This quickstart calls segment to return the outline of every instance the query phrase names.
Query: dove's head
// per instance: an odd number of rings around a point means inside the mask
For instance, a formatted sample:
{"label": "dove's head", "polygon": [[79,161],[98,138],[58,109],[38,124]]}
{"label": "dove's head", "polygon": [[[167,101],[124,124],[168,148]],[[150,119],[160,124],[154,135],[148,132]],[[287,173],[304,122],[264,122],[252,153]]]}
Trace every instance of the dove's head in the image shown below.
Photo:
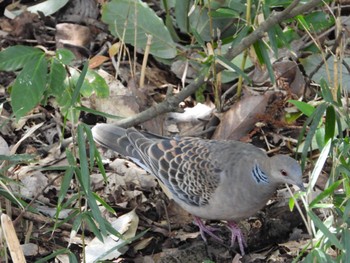
{"label": "dove's head", "polygon": [[271,177],[278,183],[283,183],[292,184],[298,186],[301,190],[305,190],[305,188],[302,181],[302,173],[301,168],[298,162],[294,159],[288,156],[284,155],[276,155],[272,157],[271,156],[270,162],[271,160],[270,166],[271,164]]}

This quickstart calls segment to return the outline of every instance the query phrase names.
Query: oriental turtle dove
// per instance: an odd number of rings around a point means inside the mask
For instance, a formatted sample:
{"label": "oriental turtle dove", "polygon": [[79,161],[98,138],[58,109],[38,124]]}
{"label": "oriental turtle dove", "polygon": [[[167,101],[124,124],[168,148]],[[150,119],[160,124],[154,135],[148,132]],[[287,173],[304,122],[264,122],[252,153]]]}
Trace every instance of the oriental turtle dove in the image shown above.
{"label": "oriental turtle dove", "polygon": [[170,191],[176,202],[195,217],[195,223],[199,226],[201,235],[205,241],[205,233],[215,238],[219,239],[212,231],[213,229],[205,225],[200,218],[212,220],[226,220],[232,233],[231,244],[232,246],[237,238],[242,255],[244,252],[244,241],[243,236],[235,221],[251,216],[261,209],[271,197],[279,184],[285,183],[297,185],[300,189],[304,189],[300,165],[291,157],[284,155],[276,155],[272,157],[268,157],[265,152],[250,144],[236,141],[204,140],[206,139],[183,137],[168,138],[138,131],[134,128],[124,129],[111,124],[98,124],[92,130],[94,138],[96,142],[129,158],[160,180]]}

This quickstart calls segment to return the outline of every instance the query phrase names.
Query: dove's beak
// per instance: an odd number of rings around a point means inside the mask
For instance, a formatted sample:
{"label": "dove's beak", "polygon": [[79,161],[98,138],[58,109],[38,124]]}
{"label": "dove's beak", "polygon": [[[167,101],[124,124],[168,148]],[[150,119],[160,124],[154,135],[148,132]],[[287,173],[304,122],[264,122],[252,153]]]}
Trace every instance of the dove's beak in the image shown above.
{"label": "dove's beak", "polygon": [[299,183],[295,185],[297,186],[301,189],[299,190],[305,192],[306,191],[306,187],[305,189],[303,182]]}

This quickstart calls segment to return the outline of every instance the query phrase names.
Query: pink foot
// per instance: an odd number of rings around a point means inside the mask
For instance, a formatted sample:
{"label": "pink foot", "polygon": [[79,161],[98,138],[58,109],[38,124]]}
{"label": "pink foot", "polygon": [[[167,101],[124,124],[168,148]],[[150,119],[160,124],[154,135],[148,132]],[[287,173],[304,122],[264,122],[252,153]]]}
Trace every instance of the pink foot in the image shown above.
{"label": "pink foot", "polygon": [[235,222],[231,221],[228,221],[227,227],[230,229],[231,233],[231,246],[232,248],[237,238],[238,243],[241,253],[242,257],[245,253],[244,252],[244,247],[247,247],[247,245],[244,239],[244,237],[240,229]]}
{"label": "pink foot", "polygon": [[223,242],[223,240],[212,232],[215,231],[219,230],[218,228],[210,227],[211,226],[206,226],[203,222],[199,217],[194,216],[194,220],[195,224],[199,227],[201,236],[204,241],[206,242],[207,240],[205,236],[205,233],[217,240],[221,242]]}

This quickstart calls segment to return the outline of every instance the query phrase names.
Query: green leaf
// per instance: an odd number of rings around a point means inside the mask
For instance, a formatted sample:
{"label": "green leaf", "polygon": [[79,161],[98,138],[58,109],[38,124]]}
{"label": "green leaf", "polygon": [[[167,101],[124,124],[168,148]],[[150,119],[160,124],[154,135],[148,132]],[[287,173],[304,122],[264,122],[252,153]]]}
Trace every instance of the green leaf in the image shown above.
{"label": "green leaf", "polygon": [[55,13],[67,4],[69,0],[48,0],[41,2],[27,7],[27,10],[32,13],[42,12],[45,16],[49,16]]}
{"label": "green leaf", "polygon": [[197,32],[196,28],[192,28],[191,26],[191,32],[196,40],[202,48],[206,48],[206,46],[205,42],[202,38],[198,31]]}
{"label": "green leaf", "polygon": [[67,49],[58,49],[56,52],[56,57],[61,63],[65,65],[69,65],[73,60],[75,57],[74,53]]}
{"label": "green leaf", "polygon": [[337,188],[339,185],[343,183],[343,180],[338,180],[340,181],[337,181],[330,186],[319,194],[309,205],[310,208],[312,208],[322,200],[327,197],[330,196],[332,196],[334,192]]}
{"label": "green leaf", "polygon": [[97,194],[95,193],[93,193],[94,198],[103,206],[108,210],[106,211],[108,211],[113,214],[115,213],[114,209],[110,206],[109,206],[107,202]]}
{"label": "green leaf", "polygon": [[263,64],[265,64],[268,71],[271,82],[275,83],[275,78],[274,73],[267,48],[265,44],[262,40],[258,40],[253,46],[258,58],[260,63]]}
{"label": "green leaf", "polygon": [[71,183],[71,181],[73,177],[74,172],[74,168],[70,166],[66,171],[63,178],[58,196],[58,204],[61,204],[66,196],[67,193]]}
{"label": "green leaf", "polygon": [[277,29],[275,28],[279,27],[276,25],[272,27],[268,30],[268,33],[270,45],[274,53],[274,55],[277,59],[278,55],[278,49],[277,32],[276,34]]}
{"label": "green leaf", "polygon": [[102,236],[100,231],[92,217],[90,213],[85,213],[83,216],[84,221],[86,222],[89,228],[100,241],[103,242],[103,236]]}
{"label": "green leaf", "polygon": [[230,8],[217,8],[219,9],[210,12],[210,15],[214,18],[238,18],[240,14],[236,11]]}
{"label": "green leaf", "polygon": [[341,262],[350,262],[350,252],[349,254],[350,248],[350,232],[349,228],[343,230],[342,240],[343,238],[343,243],[345,247],[345,253],[343,253],[343,261]]}
{"label": "green leaf", "polygon": [[311,254],[313,257],[312,261],[310,262],[325,263],[329,263],[336,262],[332,260],[332,258],[325,253],[324,249],[320,248],[316,248],[312,250]]}
{"label": "green leaf", "polygon": [[162,3],[163,3],[166,14],[165,20],[165,24],[173,40],[177,42],[180,42],[181,40],[177,34],[176,30],[175,29],[171,13],[170,12],[170,7],[168,6],[168,2],[167,0],[163,0]]}
{"label": "green leaf", "polygon": [[316,216],[311,210],[307,212],[310,217],[317,228],[320,229],[323,234],[329,239],[331,243],[339,249],[341,250],[343,249],[343,245],[342,245],[334,234],[329,231],[329,230],[317,216]]}
{"label": "green leaf", "polygon": [[[316,150],[317,149],[322,150],[325,145],[325,130],[323,126],[321,127],[320,127],[316,130],[315,134],[315,138],[317,143],[317,147],[312,149],[312,150]],[[313,146],[315,145],[310,145]]]}
{"label": "green leaf", "polygon": [[60,61],[55,58],[53,58],[51,63],[50,74],[49,72],[48,83],[48,95],[52,95],[56,97],[61,97],[63,94],[66,87],[65,86],[64,82],[67,74],[65,68]]}
{"label": "green leaf", "polygon": [[68,250],[70,249],[65,248],[63,249],[57,250],[52,253],[49,255],[45,257],[35,261],[35,263],[38,263],[51,262],[50,259],[53,259],[57,257],[55,256],[66,254],[70,254],[72,253]]}
{"label": "green leaf", "polygon": [[147,35],[151,35],[153,36],[150,53],[157,57],[169,59],[176,57],[176,46],[163,22],[151,8],[149,8],[147,4],[138,0],[113,0],[102,7],[102,21],[108,24],[109,29],[113,35],[119,38],[123,41],[137,47],[137,49],[145,49],[147,42]]}
{"label": "green leaf", "polygon": [[309,32],[310,30],[309,24],[305,21],[305,19],[303,15],[299,15],[295,17],[297,18],[296,19],[299,23],[299,28],[308,30]]}
{"label": "green leaf", "polygon": [[44,52],[40,49],[26,46],[19,45],[17,46],[10,47],[1,52],[0,53],[0,71],[12,71],[17,70],[24,67],[29,61],[32,68],[33,66],[33,62],[37,60],[43,56]]}
{"label": "green leaf", "polygon": [[294,198],[290,198],[289,201],[289,207],[290,211],[293,211],[295,204],[295,199]]}
{"label": "green leaf", "polygon": [[76,82],[75,85],[72,97],[71,106],[75,105],[77,102],[79,98],[80,91],[82,87],[84,81],[88,68],[88,62],[85,62],[84,65],[83,69]]}
{"label": "green leaf", "polygon": [[306,157],[307,153],[312,142],[313,136],[314,136],[317,129],[326,109],[328,105],[325,103],[321,103],[316,109],[308,119],[306,125],[311,122],[310,128],[307,134],[302,152],[302,165],[303,167]]}
{"label": "green leaf", "polygon": [[[268,30],[269,41],[273,51],[276,58],[278,57],[278,46],[277,33],[277,29],[279,26],[280,25],[276,25],[272,27]],[[270,8],[268,5],[262,5],[262,9],[264,14],[264,17],[267,18],[271,15]]]}
{"label": "green leaf", "polygon": [[178,28],[184,33],[188,33],[189,27],[189,21],[188,16],[190,4],[190,1],[176,1],[175,6],[175,17]]}
{"label": "green leaf", "polygon": [[233,63],[224,57],[219,55],[216,55],[216,58],[217,60],[222,62],[221,65],[225,66],[225,68],[229,70],[237,73],[243,77],[248,83],[251,83],[251,79],[237,66]]}
{"label": "green leaf", "polygon": [[76,168],[76,173],[80,183],[81,183],[84,192],[87,198],[88,203],[91,209],[91,211],[100,228],[102,234],[105,235],[106,233],[106,227],[95,199],[90,186],[90,176],[88,163],[88,159],[86,151],[85,138],[84,134],[85,126],[81,124],[79,124],[77,130],[78,151],[80,164],[80,169]]}
{"label": "green leaf", "polygon": [[308,117],[310,117],[315,110],[315,108],[311,105],[305,102],[294,100],[288,100],[288,102],[294,105],[304,114]]}
{"label": "green leaf", "polygon": [[325,136],[324,141],[326,142],[329,140],[334,138],[335,134],[336,118],[336,114],[335,110],[333,106],[329,106],[326,111],[325,131]]}
{"label": "green leaf", "polygon": [[69,257],[69,261],[67,262],[72,263],[78,263],[78,261],[75,255],[76,254],[74,254],[70,252],[68,255]]}
{"label": "green leaf", "polygon": [[326,102],[328,102],[332,103],[333,101],[333,97],[330,87],[326,81],[322,78],[320,81],[320,85],[322,94],[322,96]]}
{"label": "green leaf", "polygon": [[100,111],[94,110],[93,109],[81,106],[80,107],[76,107],[74,108],[80,111],[83,111],[95,114],[95,115],[99,115],[107,118],[115,119],[119,120],[125,118],[123,117],[114,115],[105,113]]}
{"label": "green leaf", "polygon": [[91,95],[94,91],[98,97],[100,97],[105,98],[109,96],[109,88],[104,78],[100,76],[97,72],[91,69],[88,69],[83,85],[80,92],[83,96],[87,97],[91,96]]}
{"label": "green leaf", "polygon": [[[310,30],[310,29],[314,32],[319,32],[329,28],[334,25],[335,21],[334,17],[325,13],[326,12],[320,11],[316,11],[302,16],[304,25],[306,24],[308,29]],[[299,29],[303,29],[302,27]]]}
{"label": "green leaf", "polygon": [[[99,75],[98,73],[91,69],[87,69],[81,88],[79,89],[80,95],[81,93],[84,97],[88,97],[90,96],[94,93],[99,97],[105,98],[109,96],[109,87],[106,82],[104,78]],[[78,81],[82,76],[83,72],[81,72],[73,68],[70,68],[71,78],[73,84],[79,83],[78,82]]]}
{"label": "green leaf", "polygon": [[88,193],[90,189],[90,179],[87,153],[86,152],[86,146],[84,132],[84,126],[81,124],[78,125],[77,134],[78,149],[80,165],[80,169],[82,177],[81,180],[83,188],[85,193]]}
{"label": "green leaf", "polygon": [[41,100],[43,96],[45,89],[47,77],[47,62],[43,52],[41,52],[41,56],[30,62],[26,64],[16,79],[12,89],[11,96],[11,101],[12,107],[17,119],[23,116],[29,111],[33,109]]}

